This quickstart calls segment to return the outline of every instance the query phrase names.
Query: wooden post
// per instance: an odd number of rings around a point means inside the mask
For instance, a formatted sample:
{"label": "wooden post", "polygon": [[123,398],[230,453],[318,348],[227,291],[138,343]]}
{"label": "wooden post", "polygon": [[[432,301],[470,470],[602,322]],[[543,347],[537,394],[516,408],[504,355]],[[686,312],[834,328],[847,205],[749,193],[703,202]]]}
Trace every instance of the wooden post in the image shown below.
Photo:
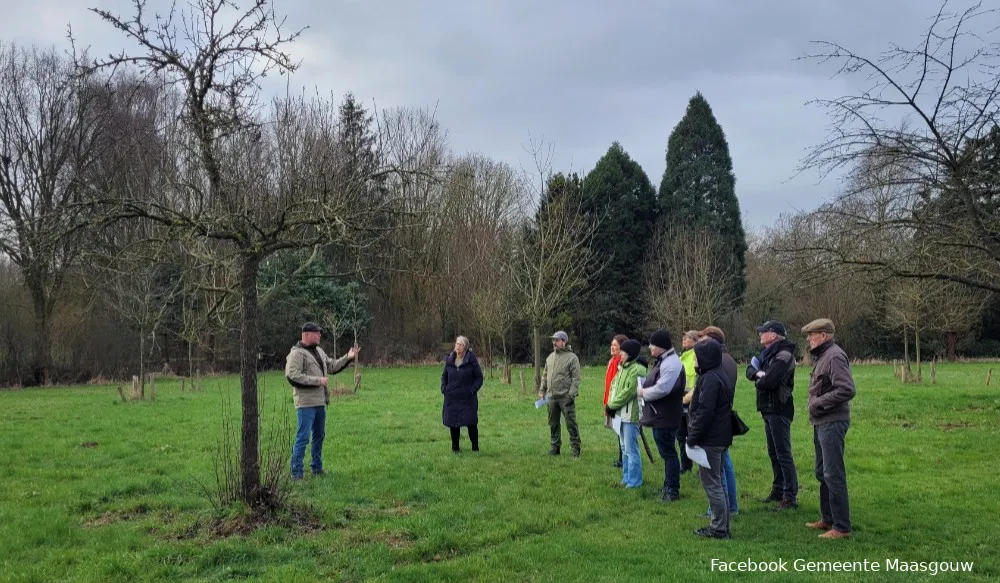
{"label": "wooden post", "polygon": [[522,393],[527,393],[527,391],[524,378],[524,372],[522,368],[519,372],[520,381]]}
{"label": "wooden post", "polygon": [[149,377],[150,379],[150,400],[155,402],[155,380],[156,376],[155,373],[150,373]]}
{"label": "wooden post", "polygon": [[936,357],[931,361],[930,368],[930,374],[931,384],[936,384]]}
{"label": "wooden post", "polygon": [[185,387],[186,379],[185,377],[181,377],[180,382],[180,391],[183,392],[185,391]]}
{"label": "wooden post", "polygon": [[132,381],[132,385],[131,400],[138,400],[140,397],[140,390],[141,390],[139,377],[133,374]]}
{"label": "wooden post", "polygon": [[988,371],[986,379],[986,385],[989,386],[991,381],[992,372],[992,368],[991,367]]}
{"label": "wooden post", "polygon": [[118,385],[117,390],[123,402],[128,402],[124,389],[122,385]]}

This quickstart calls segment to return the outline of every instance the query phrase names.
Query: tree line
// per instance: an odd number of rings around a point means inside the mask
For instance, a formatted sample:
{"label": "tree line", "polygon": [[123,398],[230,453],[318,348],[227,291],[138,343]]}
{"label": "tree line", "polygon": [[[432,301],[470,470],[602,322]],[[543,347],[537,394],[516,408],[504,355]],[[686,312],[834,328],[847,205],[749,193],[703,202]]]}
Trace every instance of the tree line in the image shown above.
{"label": "tree line", "polygon": [[[229,26],[208,27],[179,45],[167,25],[95,10],[96,16],[131,38],[143,38],[141,51],[94,59],[76,50],[0,43],[0,317],[0,385],[25,385],[129,377],[166,369],[187,375],[217,371],[255,371],[280,367],[302,321],[321,322],[334,350],[359,340],[369,361],[384,363],[436,362],[456,335],[466,334],[487,363],[540,362],[543,336],[564,328],[584,362],[601,362],[614,333],[642,339],[660,325],[677,332],[713,324],[724,328],[737,358],[756,351],[755,323],[780,318],[791,328],[820,315],[837,321],[840,340],[852,356],[870,358],[988,356],[999,353],[1000,215],[995,200],[1000,172],[1000,131],[997,127],[997,46],[973,35],[989,28],[996,14],[976,6],[956,13],[940,12],[914,49],[894,48],[889,63],[825,42],[811,58],[844,66],[841,73],[875,80],[866,92],[817,102],[831,111],[831,139],[810,153],[802,169],[846,170],[843,193],[814,211],[789,214],[763,229],[744,225],[726,137],[705,96],[696,93],[666,143],[666,169],[657,186],[617,141],[583,175],[552,167],[552,144],[530,143],[534,169],[475,153],[456,153],[430,110],[415,108],[374,111],[352,95],[263,97],[259,84],[265,74],[292,74],[297,67],[284,50],[301,32],[272,29],[269,2],[257,2]],[[224,2],[203,5],[208,14],[227,10]],[[238,59],[252,55],[260,65],[251,67]]]}

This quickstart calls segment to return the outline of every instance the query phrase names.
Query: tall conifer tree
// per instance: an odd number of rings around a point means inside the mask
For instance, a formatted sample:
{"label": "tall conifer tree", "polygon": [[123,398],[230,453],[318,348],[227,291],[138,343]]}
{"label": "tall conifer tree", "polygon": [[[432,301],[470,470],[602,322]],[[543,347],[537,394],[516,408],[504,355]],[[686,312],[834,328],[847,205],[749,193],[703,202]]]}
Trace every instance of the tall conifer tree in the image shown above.
{"label": "tall conifer tree", "polygon": [[699,91],[690,99],[685,115],[671,133],[666,154],[666,167],[658,193],[660,222],[668,234],[691,228],[708,230],[717,241],[720,251],[717,258],[720,272],[730,273],[730,297],[733,306],[740,305],[746,285],[746,241],[739,204],[735,191],[735,179],[732,162],[724,132],[703,95]]}
{"label": "tall conifer tree", "polygon": [[571,312],[580,337],[580,349],[587,358],[602,354],[613,336],[619,332],[634,338],[643,326],[645,309],[642,278],[645,249],[656,223],[656,195],[654,187],[639,163],[633,160],[619,143],[615,142],[584,179],[581,193],[583,209],[599,225],[595,234],[594,247],[605,266],[591,281],[588,293],[572,307]]}

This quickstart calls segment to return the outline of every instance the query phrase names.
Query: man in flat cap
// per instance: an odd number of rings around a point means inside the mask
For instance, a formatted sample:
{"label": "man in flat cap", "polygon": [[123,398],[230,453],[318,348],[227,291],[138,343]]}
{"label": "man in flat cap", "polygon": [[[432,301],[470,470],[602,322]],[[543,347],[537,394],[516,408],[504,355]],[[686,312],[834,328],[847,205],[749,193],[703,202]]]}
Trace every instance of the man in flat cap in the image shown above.
{"label": "man in flat cap", "polygon": [[781,322],[769,320],[756,328],[763,349],[759,356],[754,356],[746,371],[746,377],[755,384],[757,408],[763,419],[768,454],[771,462],[773,479],[770,493],[763,502],[778,502],[777,510],[793,510],[797,508],[798,481],[796,468],[792,452],[791,427],[794,417],[794,402],[793,398],[795,365],[795,345],[787,340],[785,327]]}
{"label": "man in flat cap", "polygon": [[575,412],[575,399],[578,395],[581,376],[579,359],[568,345],[568,334],[560,330],[551,336],[553,349],[546,359],[538,396],[548,400],[548,420],[550,428],[551,448],[548,455],[560,455],[561,439],[560,414],[565,418],[574,458],[580,456],[581,442]]}
{"label": "man in flat cap", "polygon": [[329,403],[328,375],[337,374],[356,358],[360,350],[360,346],[354,345],[347,354],[336,360],[330,359],[319,345],[323,329],[317,323],[307,322],[301,326],[301,340],[293,346],[286,359],[285,372],[286,378],[293,387],[293,398],[297,414],[297,430],[291,460],[291,475],[294,480],[303,479],[305,450],[312,433],[311,470],[314,475],[323,475],[322,450],[325,432],[326,407]]}
{"label": "man in flat cap", "polygon": [[831,320],[823,318],[812,321],[802,328],[815,362],[808,389],[808,405],[810,421],[814,428],[815,474],[820,484],[820,498],[821,520],[805,524],[810,528],[824,530],[820,537],[826,539],[839,539],[849,537],[851,532],[850,511],[844,457],[846,435],[850,421],[850,402],[857,392],[846,353],[834,341],[835,327]]}

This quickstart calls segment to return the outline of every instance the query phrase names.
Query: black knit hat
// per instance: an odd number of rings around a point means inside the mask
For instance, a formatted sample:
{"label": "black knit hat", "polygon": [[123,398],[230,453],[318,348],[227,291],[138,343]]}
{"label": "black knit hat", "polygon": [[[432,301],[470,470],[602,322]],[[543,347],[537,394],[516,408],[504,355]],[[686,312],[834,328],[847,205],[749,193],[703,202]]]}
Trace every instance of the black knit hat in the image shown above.
{"label": "black knit hat", "polygon": [[641,350],[641,344],[637,340],[629,339],[622,343],[620,349],[628,355],[626,362],[634,360],[639,354]]}
{"label": "black knit hat", "polygon": [[649,345],[656,346],[664,350],[669,350],[673,348],[671,336],[667,330],[661,328],[652,333],[649,339]]}

